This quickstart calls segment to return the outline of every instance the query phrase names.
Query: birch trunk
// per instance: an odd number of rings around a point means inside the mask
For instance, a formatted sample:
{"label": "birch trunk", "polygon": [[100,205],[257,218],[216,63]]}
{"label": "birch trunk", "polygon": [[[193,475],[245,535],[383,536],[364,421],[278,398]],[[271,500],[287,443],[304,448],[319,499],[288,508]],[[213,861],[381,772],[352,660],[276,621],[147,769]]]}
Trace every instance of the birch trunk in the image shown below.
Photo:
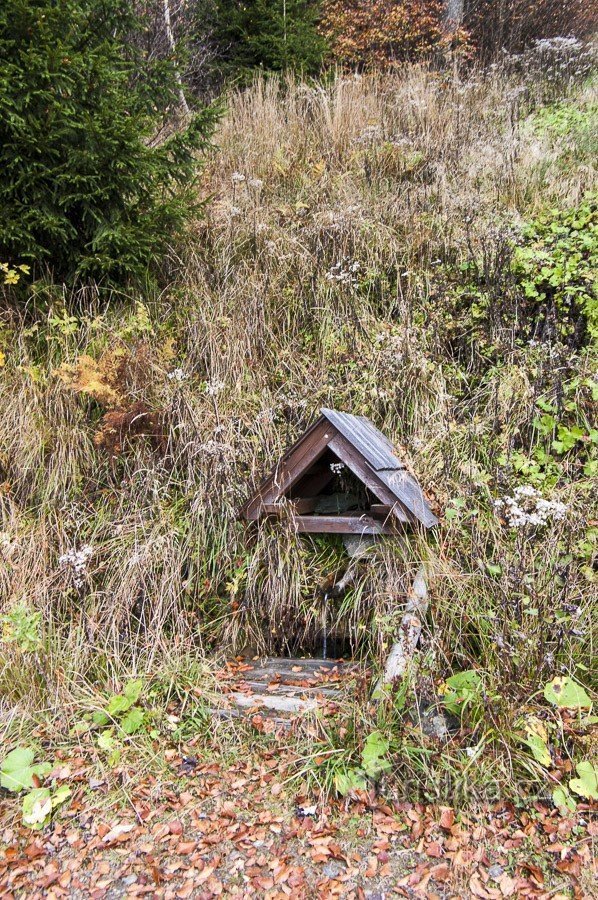
{"label": "birch trunk", "polygon": [[[168,41],[173,57],[176,53],[176,44],[172,27],[170,5],[169,0],[163,0],[163,8],[165,28]],[[175,76],[177,81],[178,87],[179,102],[186,116],[190,114],[190,110],[185,97],[183,88],[183,84],[178,65],[175,58]]]}

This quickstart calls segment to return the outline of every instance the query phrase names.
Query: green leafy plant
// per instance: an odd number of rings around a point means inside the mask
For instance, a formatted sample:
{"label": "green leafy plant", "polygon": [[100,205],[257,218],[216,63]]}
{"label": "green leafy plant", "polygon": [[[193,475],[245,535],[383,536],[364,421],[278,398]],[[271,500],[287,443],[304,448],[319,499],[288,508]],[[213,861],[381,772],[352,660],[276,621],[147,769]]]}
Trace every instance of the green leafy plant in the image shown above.
{"label": "green leafy plant", "polygon": [[354,790],[366,790],[368,786],[368,780],[376,781],[383,773],[391,768],[391,764],[386,757],[390,748],[390,741],[379,731],[374,731],[368,735],[361,753],[361,764],[336,773],[335,778],[335,787],[340,795],[345,796]]}
{"label": "green leafy plant", "polygon": [[35,753],[33,749],[25,747],[19,747],[7,754],[0,766],[0,787],[10,791],[15,792],[34,787],[35,780],[51,771],[51,765],[47,763],[34,763]]}
{"label": "green leafy plant", "polygon": [[136,705],[143,689],[143,680],[135,679],[126,683],[122,693],[113,695],[109,699],[104,709],[96,710],[92,716],[93,725],[106,726],[111,722],[116,722],[120,730],[129,736],[139,731],[145,720],[145,713],[143,709]]}
{"label": "green leafy plant", "polygon": [[35,830],[40,830],[50,821],[53,811],[68,800],[71,795],[71,789],[66,785],[62,785],[54,789],[43,787],[34,789],[24,796],[22,807],[22,820],[24,824]]}
{"label": "green leafy plant", "polygon": [[592,706],[592,701],[583,687],[577,682],[568,676],[557,676],[545,685],[543,693],[547,701],[556,706],[567,708],[588,708]]}
{"label": "green leafy plant", "polygon": [[568,785],[562,784],[552,792],[552,796],[555,806],[565,808],[571,811],[576,809],[577,803],[572,793],[576,794],[585,800],[598,800],[598,772],[591,762],[583,760],[576,764],[577,777],[570,779]]}
{"label": "green leafy plant", "polygon": [[0,765],[0,787],[13,793],[28,792],[23,796],[22,807],[22,823],[34,829],[41,829],[50,819],[53,811],[67,800],[72,792],[67,785],[55,786],[41,786],[40,782],[52,769],[52,765],[48,762],[35,763],[35,751],[28,747],[19,747],[7,754]]}
{"label": "green leafy plant", "polygon": [[538,315],[546,322],[552,315],[556,321],[559,336],[563,339],[574,339],[579,342],[585,330],[590,340],[598,340],[598,295],[596,291],[596,272],[598,268],[598,208],[596,196],[590,193],[578,207],[563,210],[551,209],[523,227],[523,241],[515,248],[513,267],[519,285],[528,301],[535,305]]}
{"label": "green leafy plant", "polygon": [[18,604],[0,618],[0,623],[2,627],[2,641],[6,643],[14,643],[24,652],[33,652],[39,650],[42,645],[41,632],[41,613],[31,609],[24,604]]}
{"label": "green leafy plant", "polygon": [[545,723],[536,716],[532,715],[528,715],[519,723],[523,731],[523,735],[521,740],[529,749],[535,760],[545,767],[550,766],[552,762],[548,744],[548,731]]}
{"label": "green leafy plant", "polygon": [[454,715],[462,717],[467,713],[475,723],[479,721],[483,713],[482,701],[483,697],[483,681],[481,675],[476,670],[466,670],[449,677],[445,682],[441,691],[443,706]]}

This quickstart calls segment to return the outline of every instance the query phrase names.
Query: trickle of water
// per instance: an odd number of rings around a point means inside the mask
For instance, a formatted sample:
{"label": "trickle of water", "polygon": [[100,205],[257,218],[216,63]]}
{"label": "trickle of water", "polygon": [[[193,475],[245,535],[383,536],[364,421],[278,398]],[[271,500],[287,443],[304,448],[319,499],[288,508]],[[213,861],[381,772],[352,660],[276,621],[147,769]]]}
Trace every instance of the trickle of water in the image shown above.
{"label": "trickle of water", "polygon": [[327,619],[328,597],[328,593],[324,593],[323,610],[323,638],[322,657],[324,660],[327,659]]}

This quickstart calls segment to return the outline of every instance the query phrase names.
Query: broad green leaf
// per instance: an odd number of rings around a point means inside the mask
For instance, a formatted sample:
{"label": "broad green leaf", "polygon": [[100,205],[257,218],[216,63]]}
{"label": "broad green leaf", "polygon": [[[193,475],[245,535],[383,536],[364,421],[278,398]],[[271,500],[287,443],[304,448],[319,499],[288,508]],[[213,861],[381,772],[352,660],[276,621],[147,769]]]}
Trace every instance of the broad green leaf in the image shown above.
{"label": "broad green leaf", "polygon": [[110,717],[105,711],[101,710],[95,710],[92,716],[92,721],[95,725],[102,726],[107,725],[110,721]]}
{"label": "broad green leaf", "polygon": [[0,786],[11,791],[17,792],[23,789],[32,787],[34,771],[32,765],[35,755],[33,750],[29,748],[17,748],[8,754],[3,761],[0,767]]}
{"label": "broad green leaf", "polygon": [[126,698],[130,701],[131,705],[135,703],[140,697],[143,686],[143,681],[140,679],[135,679],[128,682],[125,686],[123,692]]}
{"label": "broad green leaf", "polygon": [[598,773],[590,761],[583,761],[576,764],[576,769],[578,777],[570,780],[569,784],[569,788],[577,794],[587,799],[598,800]]}
{"label": "broad green leaf", "polygon": [[544,686],[544,697],[552,704],[560,707],[573,708],[582,708],[591,707],[592,703],[587,693],[583,687],[568,676],[558,676]]}
{"label": "broad green leaf", "polygon": [[521,723],[525,731],[525,737],[522,738],[522,742],[528,746],[534,758],[542,765],[548,767],[552,762],[548,746],[549,735],[545,725],[537,716],[528,715]]}
{"label": "broad green leaf", "polygon": [[362,767],[367,776],[375,778],[384,771],[391,768],[391,763],[383,758],[388,752],[390,746],[389,742],[380,731],[374,731],[367,737],[362,753]]}
{"label": "broad green leaf", "polygon": [[109,700],[106,709],[107,714],[112,717],[120,715],[128,710],[132,706],[134,701],[130,699],[123,694],[118,694],[112,696]]}
{"label": "broad green leaf", "polygon": [[559,808],[564,807],[571,811],[575,811],[577,804],[570,794],[566,787],[558,787],[552,792],[552,797],[554,805]]}
{"label": "broad green leaf", "polygon": [[539,735],[531,733],[529,733],[524,742],[530,749],[534,758],[542,765],[546,767],[551,764],[551,757],[547,746]]}
{"label": "broad green leaf", "polygon": [[365,774],[361,769],[353,768],[344,772],[336,774],[334,779],[337,792],[342,796],[347,796],[353,790],[367,790],[368,787]]}
{"label": "broad green leaf", "polygon": [[97,739],[97,744],[99,749],[109,752],[115,749],[116,743],[111,730],[109,729],[100,733]]}
{"label": "broad green leaf", "polygon": [[38,788],[31,791],[23,797],[22,815],[23,823],[28,826],[34,829],[41,829],[49,819],[52,811],[52,801],[50,788]]}
{"label": "broad green leaf", "polygon": [[36,788],[23,797],[22,815],[23,823],[34,829],[41,829],[49,821],[52,811],[66,801],[71,796],[71,789],[65,784],[53,791],[48,788]]}
{"label": "broad green leaf", "polygon": [[478,672],[474,670],[466,670],[449,677],[446,681],[444,687],[444,695],[441,700],[447,710],[457,716],[462,714],[467,705],[479,698],[482,692],[483,684],[482,679]]}
{"label": "broad green leaf", "polygon": [[145,714],[143,710],[137,707],[129,710],[120,722],[120,726],[126,734],[131,735],[137,732],[142,725],[144,720]]}

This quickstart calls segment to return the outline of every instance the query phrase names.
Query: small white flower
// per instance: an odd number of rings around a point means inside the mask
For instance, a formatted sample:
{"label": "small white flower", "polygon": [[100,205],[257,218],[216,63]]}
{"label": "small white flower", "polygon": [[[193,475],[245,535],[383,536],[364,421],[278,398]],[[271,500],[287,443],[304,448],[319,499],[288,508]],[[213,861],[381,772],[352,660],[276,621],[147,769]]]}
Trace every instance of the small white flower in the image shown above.
{"label": "small white flower", "polygon": [[336,283],[348,286],[355,286],[358,282],[358,273],[362,267],[357,260],[344,259],[333,265],[326,275],[326,279],[332,283]]}
{"label": "small white flower", "polygon": [[239,207],[235,206],[231,206],[229,211],[231,217],[237,217],[241,215],[242,211]]}
{"label": "small white flower", "polygon": [[248,186],[254,190],[258,191],[262,189],[264,184],[262,180],[258,178],[253,178],[248,181]]}
{"label": "small white flower", "polygon": [[83,583],[84,577],[86,573],[88,561],[94,551],[92,546],[85,545],[78,550],[73,549],[64,554],[59,557],[59,565],[62,567],[67,567],[71,569],[75,586],[80,587]]}
{"label": "small white flower", "polygon": [[172,381],[181,382],[187,379],[190,376],[181,368],[177,368],[166,374],[167,378]]}
{"label": "small white flower", "polygon": [[345,466],[342,462],[332,462],[330,465],[330,469],[334,475],[338,475],[342,472]]}
{"label": "small white flower", "polygon": [[206,383],[204,391],[208,396],[214,396],[216,395],[225,388],[225,383],[216,379],[214,379]]}
{"label": "small white flower", "polygon": [[233,172],[231,177],[232,181],[236,183],[240,183],[245,182],[246,179],[244,175],[236,171],[234,172]]}
{"label": "small white flower", "polygon": [[495,500],[493,505],[497,511],[502,509],[509,526],[516,529],[522,528],[528,525],[536,527],[544,527],[550,520],[559,521],[564,518],[568,509],[567,505],[557,501],[551,501],[543,498],[537,489],[530,485],[522,485],[515,489],[512,496],[508,496]]}

